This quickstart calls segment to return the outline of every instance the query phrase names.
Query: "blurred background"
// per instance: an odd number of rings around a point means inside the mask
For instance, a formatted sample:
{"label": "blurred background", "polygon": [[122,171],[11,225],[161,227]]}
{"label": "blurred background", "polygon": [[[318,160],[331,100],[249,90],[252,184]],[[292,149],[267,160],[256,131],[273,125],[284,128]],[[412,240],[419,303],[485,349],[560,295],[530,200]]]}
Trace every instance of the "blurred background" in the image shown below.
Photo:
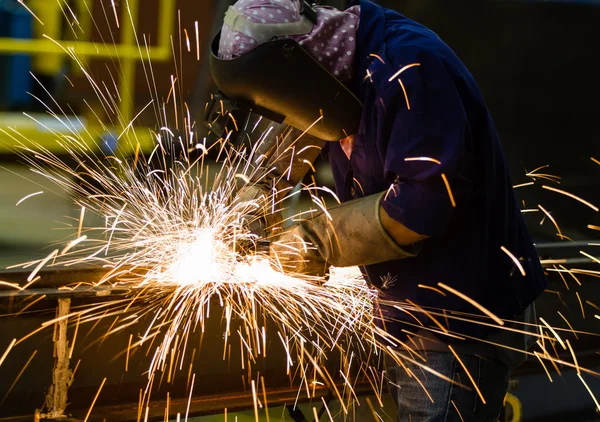
{"label": "blurred background", "polygon": [[[122,125],[97,99],[97,89],[118,86],[121,97],[115,104],[125,122],[133,118],[143,151],[150,152],[154,145],[148,129],[156,130],[156,116],[150,112],[139,113],[153,97],[164,101],[170,94],[174,72],[184,88],[180,94],[185,100],[200,137],[208,135],[201,124],[206,102],[215,89],[209,75],[207,56],[209,42],[219,28],[230,0],[129,0],[130,14],[120,2],[96,0],[30,0],[24,2],[44,24],[43,26],[17,0],[0,0],[0,197],[0,268],[48,255],[50,246],[72,234],[72,219],[80,215],[68,192],[61,191],[31,171],[17,155],[17,143],[27,146],[30,139],[59,155],[62,147],[56,143],[56,131],[62,130],[40,102],[62,110],[76,130],[89,133],[90,146],[106,154],[132,155],[130,145],[120,145],[117,139]],[[600,47],[600,1],[472,0],[382,0],[377,2],[431,27],[460,56],[478,82],[501,136],[515,185],[531,181],[525,174],[541,166],[550,166],[542,172],[561,177],[561,188],[580,196],[594,204],[600,205],[600,167],[592,158],[600,159],[599,116],[600,83],[595,59]],[[572,258],[574,264],[589,265],[579,254],[580,245],[600,244],[600,232],[588,229],[587,224],[600,226],[598,215],[583,205],[534,186],[516,190],[524,209],[535,209],[540,203],[555,217],[563,233],[579,243],[558,246],[555,227],[537,211],[525,215],[542,257]],[[523,420],[596,420],[591,399],[581,385],[572,383],[573,373],[566,372],[551,385],[537,363],[523,369],[517,394],[523,405]],[[64,46],[74,46],[93,80],[101,82],[99,88],[90,84],[84,74],[63,49],[46,40],[57,39]],[[571,303],[569,309],[579,329],[598,332],[598,320],[581,318],[577,303]],[[137,42],[149,45],[155,85],[148,85],[148,68],[141,63]],[[325,160],[317,161],[317,181],[331,186],[332,180]],[[600,362],[595,342],[580,347],[591,363]],[[559,303],[553,294],[540,302],[554,313]],[[586,298],[600,297],[596,288],[588,279]],[[20,397],[25,397],[44,387],[28,387],[24,383]],[[45,192],[17,206],[20,199],[39,190]],[[343,8],[346,2],[333,0],[321,3]],[[551,290],[559,291],[563,282],[551,280]],[[0,415],[19,412],[0,405]],[[591,388],[600,393],[598,379],[590,379]],[[123,16],[119,28],[111,15]],[[199,47],[187,50],[186,41]],[[18,138],[14,130],[26,135]]]}

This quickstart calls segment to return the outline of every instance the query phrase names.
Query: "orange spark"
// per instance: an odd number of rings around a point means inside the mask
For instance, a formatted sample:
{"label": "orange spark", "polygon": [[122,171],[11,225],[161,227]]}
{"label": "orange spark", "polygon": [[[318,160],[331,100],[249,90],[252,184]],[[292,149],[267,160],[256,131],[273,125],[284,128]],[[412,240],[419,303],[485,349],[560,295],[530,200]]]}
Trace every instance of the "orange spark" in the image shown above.
{"label": "orange spark", "polygon": [[96,401],[99,396],[102,389],[105,383],[107,378],[105,377],[102,382],[96,394],[88,411],[84,420],[84,422],[87,422],[88,419],[91,414],[93,408]]}
{"label": "orange spark", "polygon": [[82,206],[81,208],[79,222],[77,238],[79,238],[81,237],[82,227],[84,219],[85,211],[85,206]]}
{"label": "orange spark", "polygon": [[393,349],[389,346],[386,346],[389,353],[389,356],[393,358],[395,362],[401,365],[407,372],[411,376],[416,378],[412,372],[405,366],[402,360],[406,360],[406,361],[418,366],[423,370],[432,374],[440,378],[445,381],[464,389],[471,391],[472,389],[468,386],[457,381],[431,368],[426,365],[419,362]]}
{"label": "orange spark", "polygon": [[566,341],[567,346],[570,351],[573,359],[574,364],[578,374],[582,373],[581,372],[578,363],[576,355],[568,339]]}
{"label": "orange spark", "polygon": [[186,41],[187,51],[190,52],[191,50],[191,48],[189,36],[188,32],[186,28],[184,28],[185,37]]}
{"label": "orange spark", "polygon": [[410,104],[407,93],[406,89],[401,79],[398,79],[398,81],[403,91],[407,107],[408,110],[410,110]]}
{"label": "orange spark", "polygon": [[580,253],[593,261],[597,263],[600,263],[600,260],[597,258],[583,251],[579,251]]}
{"label": "orange spark", "polygon": [[445,185],[450,199],[452,204],[453,209],[454,208],[456,207],[456,203],[449,183],[445,174],[441,172],[441,176],[443,180]]}
{"label": "orange spark", "polygon": [[72,82],[68,77],[68,76],[63,74],[63,77],[68,81],[72,88],[73,87],[74,89],[75,85]]}
{"label": "orange spark", "polygon": [[234,117],[231,113],[228,113],[228,115],[232,120],[234,124],[235,130],[237,131],[239,130],[238,127],[237,123]]}
{"label": "orange spark", "polygon": [[59,249],[56,249],[52,252],[45,258],[41,261],[39,263],[36,267],[27,278],[27,282],[31,282],[35,278],[37,274],[45,264],[53,258],[57,256]]}
{"label": "orange spark", "polygon": [[600,307],[596,305],[590,301],[586,300],[585,303],[591,306],[597,310],[600,311]]}
{"label": "orange spark", "polygon": [[69,350],[68,358],[72,360],[72,356],[74,349],[77,336],[80,322],[81,316],[79,313],[75,327],[75,332],[74,330],[73,338],[71,342],[71,346]]}
{"label": "orange spark", "polygon": [[33,12],[24,2],[23,0],[17,0],[19,4],[21,4],[36,20],[43,26],[44,24]]}
{"label": "orange spark", "polygon": [[418,161],[427,161],[435,163],[439,165],[441,165],[441,163],[439,160],[429,157],[412,157],[408,158],[405,158],[404,160],[405,162]]}
{"label": "orange spark", "polygon": [[176,96],[175,83],[177,79],[173,76],[175,75],[171,75],[171,82],[172,88],[171,88],[173,95],[174,116],[175,118],[175,126],[177,129],[179,128],[178,123],[177,101]]}
{"label": "orange spark", "polygon": [[70,380],[68,384],[69,385],[71,385],[74,379],[76,373],[81,362],[81,359],[79,359],[76,364],[72,372],[71,373]]}
{"label": "orange spark", "polygon": [[43,191],[39,191],[34,193],[33,193],[26,196],[19,200],[16,204],[16,206],[19,206],[21,203],[30,198],[44,193]]}
{"label": "orange spark", "polygon": [[388,81],[391,82],[395,79],[402,73],[406,70],[410,68],[420,66],[420,63],[415,63],[404,66],[400,70],[390,77]]}
{"label": "orange spark", "polygon": [[117,28],[119,28],[119,21],[117,13],[115,1],[113,0],[111,0],[111,2],[114,13],[115,20]]}
{"label": "orange spark", "polygon": [[481,305],[477,302],[464,294],[448,286],[443,283],[439,282],[438,285],[444,289],[456,295],[462,299],[466,301],[475,307],[488,316],[493,320],[499,325],[503,326],[504,322],[493,313],[486,308]]}
{"label": "orange spark", "polygon": [[533,185],[536,183],[534,182],[528,182],[524,183],[516,185],[513,186],[513,189],[515,189],[527,186]]}
{"label": "orange spark", "polygon": [[483,404],[486,404],[485,398],[483,396],[477,384],[468,370],[466,366],[452,347],[453,346],[448,345],[448,347],[458,361],[461,366],[467,375],[469,379],[474,387],[481,400]]}
{"label": "orange spark", "polygon": [[376,421],[378,420],[378,416],[376,411],[369,397],[366,397],[365,401],[366,401],[373,416]]}
{"label": "orange spark", "polygon": [[585,320],[585,313],[584,309],[583,304],[580,297],[578,292],[576,292],[576,295],[578,299],[582,313],[583,320],[584,318]]}
{"label": "orange spark", "polygon": [[444,296],[446,296],[446,293],[438,289],[431,286],[428,286],[420,284],[418,286],[419,288],[428,289],[436,292]]}
{"label": "orange spark", "polygon": [[535,173],[539,170],[550,167],[549,165],[545,165],[539,167],[532,171],[527,173],[526,176],[531,178],[535,180],[536,178],[545,179],[556,183],[560,183],[560,177],[558,176],[547,174]]}
{"label": "orange spark", "polygon": [[[574,274],[574,271],[568,269],[562,265],[559,265],[559,266],[563,271],[568,273],[576,282],[579,286],[582,286],[582,284]],[[568,290],[568,287],[567,288]]]}
{"label": "orange spark", "polygon": [[538,319],[550,330],[561,345],[562,346],[564,350],[566,350],[566,346],[556,331],[541,317]]}
{"label": "orange spark", "polygon": [[562,317],[563,319],[567,324],[571,330],[574,335],[577,340],[578,338],[578,337],[575,331],[572,326],[563,314],[559,311],[557,311],[558,315]]}
{"label": "orange spark", "polygon": [[538,206],[543,213],[549,218],[557,230],[559,236],[563,236],[562,235],[561,231],[556,221],[552,216],[545,208],[538,204]]}
{"label": "orange spark", "polygon": [[251,379],[251,385],[253,400],[254,411],[255,419],[256,422],[259,422],[258,407],[257,403],[258,401],[256,388],[255,381]]}
{"label": "orange spark", "polygon": [[561,259],[544,259],[540,260],[540,263],[543,265],[558,264],[562,264],[567,262],[567,259],[565,258]]}
{"label": "orange spark", "polygon": [[133,335],[131,334],[130,333],[129,339],[127,351],[126,357],[125,368],[125,372],[127,372],[128,371],[129,355],[130,352],[132,339]]}
{"label": "orange spark", "polygon": [[558,189],[545,185],[543,185],[542,188],[562,194],[578,201],[594,210],[594,211],[598,212],[599,208],[577,196],[571,193]]}
{"label": "orange spark", "polygon": [[599,411],[600,411],[600,405],[597,400],[595,396],[592,391],[588,385],[584,380],[581,374],[579,372],[577,375],[585,387],[592,398],[596,406],[596,410]]}
{"label": "orange spark", "polygon": [[36,349],[27,361],[18,374],[0,402],[0,406],[3,404],[10,393],[21,377],[33,359],[36,355],[38,351],[37,349]]}
{"label": "orange spark", "polygon": [[594,158],[595,157],[590,157],[593,162],[595,162],[595,163],[600,165],[600,161]]}
{"label": "orange spark", "polygon": [[441,324],[432,314],[424,309],[413,302],[407,299],[406,302],[410,304],[412,306],[416,308],[421,312],[423,313],[429,318],[445,333],[449,333],[448,329]]}
{"label": "orange spark", "polygon": [[[394,307],[406,313],[412,317],[416,322],[422,326],[424,326],[422,322],[413,314],[407,310],[402,307],[395,305]],[[380,320],[385,323],[384,317],[383,316],[380,311]]]}
{"label": "orange spark", "polygon": [[14,345],[16,344],[17,340],[15,337],[11,342],[2,356],[1,358],[0,356],[0,367],[7,356],[10,352]]}
{"label": "orange spark", "polygon": [[364,190],[361,183],[360,184],[359,180],[353,177],[353,181],[357,184],[361,191],[364,196]]}
{"label": "orange spark", "polygon": [[189,412],[194,385],[195,379],[195,372],[192,377],[190,392],[187,405],[185,419],[186,422],[188,421]]}
{"label": "orange spark", "polygon": [[388,196],[392,190],[396,195],[395,189],[396,184],[391,184],[386,193],[383,200],[386,201],[388,197]]}
{"label": "orange spark", "polygon": [[370,56],[368,57],[374,57],[378,59],[382,64],[385,64],[385,62],[379,55],[372,53],[368,55]]}
{"label": "orange spark", "polygon": [[[556,266],[554,266],[554,268],[558,273],[562,280],[567,290],[569,290],[569,286],[565,278],[562,274],[562,272],[558,270]],[[560,299],[560,292],[556,292]]]}
{"label": "orange spark", "polygon": [[501,250],[508,255],[519,269],[523,277],[524,276],[527,275],[526,274],[524,269],[519,261],[508,249],[503,246],[501,246]]}
{"label": "orange spark", "polygon": [[268,403],[267,398],[265,385],[263,376],[261,376],[261,385],[262,387],[265,410],[265,413],[267,422],[270,422],[268,407]]}
{"label": "orange spark", "polygon": [[537,351],[533,351],[534,354],[538,359],[545,371],[551,383],[553,380],[546,366]]}
{"label": "orange spark", "polygon": [[197,61],[201,60],[200,59],[199,31],[199,26],[198,21],[195,21],[194,26],[195,26],[196,42],[196,53]]}
{"label": "orange spark", "polygon": [[305,159],[304,158],[303,163],[308,165],[311,169],[314,174],[316,171],[311,161]]}
{"label": "orange spark", "polygon": [[464,422],[464,420],[461,414],[453,400],[451,400],[451,402],[458,414],[461,420],[461,422]]}
{"label": "orange spark", "polygon": [[378,99],[380,100],[380,103],[385,113],[386,112],[387,112],[386,106],[382,98]]}
{"label": "orange spark", "polygon": [[17,316],[20,314],[24,313],[26,310],[41,300],[45,299],[47,296],[48,295],[44,294],[40,296],[36,298],[36,299],[29,303],[19,311],[16,315]]}

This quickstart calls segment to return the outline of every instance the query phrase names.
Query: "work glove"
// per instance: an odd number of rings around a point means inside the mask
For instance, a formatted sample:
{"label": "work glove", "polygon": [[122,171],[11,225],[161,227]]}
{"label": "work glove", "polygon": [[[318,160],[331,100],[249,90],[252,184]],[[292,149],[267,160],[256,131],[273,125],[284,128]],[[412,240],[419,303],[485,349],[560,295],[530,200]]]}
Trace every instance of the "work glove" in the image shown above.
{"label": "work glove", "polygon": [[380,217],[380,203],[386,192],[347,202],[328,209],[327,212],[321,212],[309,219],[301,221],[274,238],[271,243],[270,252],[273,263],[282,271],[291,275],[298,274],[314,277],[326,277],[330,266],[340,267],[363,266],[416,256],[421,247],[420,243],[406,247],[401,247],[391,238],[382,225]]}
{"label": "work glove", "polygon": [[273,177],[266,177],[263,181],[247,183],[240,188],[232,204],[234,210],[240,214],[244,235],[235,241],[235,248],[244,256],[269,253],[270,243],[269,239],[280,233],[283,219],[280,209],[281,190],[287,187],[283,182],[277,183]]}
{"label": "work glove", "polygon": [[273,188],[273,183],[268,180],[261,183],[253,183],[243,186],[236,197],[235,201],[243,210],[243,214],[242,218],[251,232],[260,238],[265,238],[274,234],[280,227],[282,219],[277,193]]}

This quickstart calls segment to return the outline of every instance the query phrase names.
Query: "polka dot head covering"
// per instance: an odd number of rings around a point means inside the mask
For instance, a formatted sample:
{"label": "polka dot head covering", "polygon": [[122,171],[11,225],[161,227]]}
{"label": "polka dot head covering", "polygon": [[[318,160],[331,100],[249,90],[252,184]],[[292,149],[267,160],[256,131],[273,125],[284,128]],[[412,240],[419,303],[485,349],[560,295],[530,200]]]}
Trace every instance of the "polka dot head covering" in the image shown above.
{"label": "polka dot head covering", "polygon": [[326,69],[344,83],[351,81],[354,76],[353,64],[356,51],[356,35],[359,23],[360,6],[355,6],[344,11],[340,11],[334,8],[322,6],[314,6],[317,13],[316,25],[309,21],[302,13],[302,3],[298,0],[239,0],[227,13],[221,34],[219,49],[219,56],[223,59],[233,59],[248,53],[263,43],[276,39],[293,39],[301,45]]}

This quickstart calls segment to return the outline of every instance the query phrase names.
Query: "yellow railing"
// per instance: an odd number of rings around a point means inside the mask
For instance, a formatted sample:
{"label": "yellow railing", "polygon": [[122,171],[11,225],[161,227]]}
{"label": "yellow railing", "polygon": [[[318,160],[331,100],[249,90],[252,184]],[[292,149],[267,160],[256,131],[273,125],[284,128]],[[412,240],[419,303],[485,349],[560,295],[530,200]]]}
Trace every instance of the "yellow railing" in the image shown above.
{"label": "yellow railing", "polygon": [[136,62],[147,60],[159,62],[168,60],[172,54],[170,38],[175,26],[176,7],[175,0],[159,0],[159,5],[156,15],[158,19],[158,37],[157,44],[150,47],[147,53],[144,45],[138,47],[135,30],[138,20],[139,0],[128,0],[121,6],[120,26],[121,40],[120,44],[109,44],[86,41],[70,41],[52,40],[44,38],[30,39],[0,38],[0,54],[27,54],[45,56],[63,56],[74,55],[80,58],[118,58],[121,68],[119,86],[119,93],[121,100],[119,105],[120,117],[123,122],[129,122],[133,116],[135,85]]}
{"label": "yellow railing", "polygon": [[522,405],[519,399],[515,396],[513,394],[507,393],[505,401],[507,405],[510,405],[511,410],[511,414],[510,419],[506,419],[506,422],[522,422]]}

